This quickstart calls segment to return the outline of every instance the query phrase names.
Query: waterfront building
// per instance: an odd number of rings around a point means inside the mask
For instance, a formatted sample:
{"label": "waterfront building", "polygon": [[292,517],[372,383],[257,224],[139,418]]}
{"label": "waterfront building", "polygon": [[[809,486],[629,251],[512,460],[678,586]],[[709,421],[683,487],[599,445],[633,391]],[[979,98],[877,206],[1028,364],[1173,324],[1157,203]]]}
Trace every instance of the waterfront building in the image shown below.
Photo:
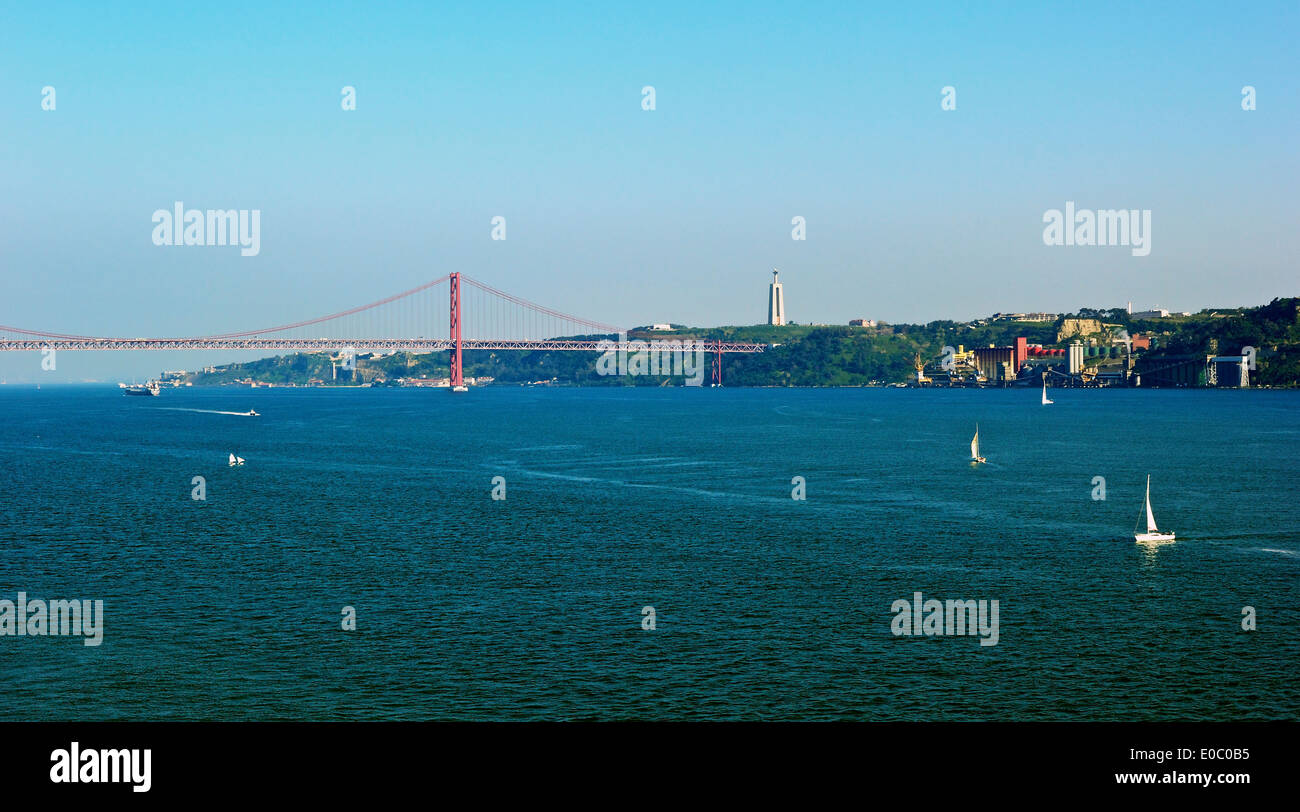
{"label": "waterfront building", "polygon": [[1244,355],[1238,356],[1217,356],[1207,361],[1208,380],[1206,385],[1230,388],[1249,388],[1249,357]]}
{"label": "waterfront building", "polygon": [[1069,345],[1068,350],[1068,371],[1070,375],[1076,375],[1083,371],[1084,367],[1084,347],[1080,342],[1076,341]]}
{"label": "waterfront building", "polygon": [[1015,359],[1016,351],[1014,347],[1002,347],[991,346],[973,349],[975,365],[980,374],[989,380],[1002,381],[1014,376],[1018,366]]}
{"label": "waterfront building", "polygon": [[[1021,336],[1016,338],[1013,345],[1000,347],[992,345],[982,348],[972,349],[974,366],[982,376],[995,381],[1015,380],[1031,354],[1026,337]],[[1047,350],[1048,353],[1054,353],[1058,351]]]}
{"label": "waterfront building", "polygon": [[1213,356],[1209,355],[1163,354],[1146,353],[1135,359],[1134,371],[1137,385],[1148,387],[1152,386],[1175,387],[1211,387],[1244,388],[1249,387],[1249,357],[1245,355]]}

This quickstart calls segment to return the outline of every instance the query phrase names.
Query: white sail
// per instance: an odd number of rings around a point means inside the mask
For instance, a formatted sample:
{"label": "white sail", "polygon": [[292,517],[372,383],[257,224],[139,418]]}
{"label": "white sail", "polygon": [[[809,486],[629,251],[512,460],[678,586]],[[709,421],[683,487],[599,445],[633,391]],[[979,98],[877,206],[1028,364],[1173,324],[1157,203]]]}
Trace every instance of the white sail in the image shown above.
{"label": "white sail", "polygon": [[1054,403],[1047,396],[1046,390],[1045,381],[1044,382],[1042,392],[1042,405],[1048,405]]}
{"label": "white sail", "polygon": [[1152,510],[1149,493],[1150,485],[1150,476],[1148,475],[1145,503],[1147,527],[1147,532],[1152,533],[1157,532],[1157,527]]}
{"label": "white sail", "polygon": [[979,441],[978,426],[971,443],[971,459],[978,459],[979,455]]}
{"label": "white sail", "polygon": [[229,456],[229,464],[231,465],[235,465],[236,463],[236,459],[235,455],[231,454]]}
{"label": "white sail", "polygon": [[[1157,527],[1152,508],[1150,497],[1150,476],[1149,474],[1144,502],[1144,510],[1147,528],[1145,533],[1137,533],[1135,528],[1135,541],[1140,543],[1165,542],[1171,542],[1175,540],[1175,534],[1171,531],[1160,531]],[[1137,524],[1141,525],[1141,516]]]}

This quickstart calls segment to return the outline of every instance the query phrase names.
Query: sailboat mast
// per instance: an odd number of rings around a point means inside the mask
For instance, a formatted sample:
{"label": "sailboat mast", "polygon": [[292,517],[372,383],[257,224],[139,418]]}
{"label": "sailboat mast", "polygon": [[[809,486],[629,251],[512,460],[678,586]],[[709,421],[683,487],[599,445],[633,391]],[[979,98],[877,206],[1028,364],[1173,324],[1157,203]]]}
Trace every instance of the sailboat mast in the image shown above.
{"label": "sailboat mast", "polygon": [[1150,488],[1150,475],[1148,475],[1145,503],[1148,533],[1157,532],[1157,526],[1154,517],[1151,505],[1149,492]]}

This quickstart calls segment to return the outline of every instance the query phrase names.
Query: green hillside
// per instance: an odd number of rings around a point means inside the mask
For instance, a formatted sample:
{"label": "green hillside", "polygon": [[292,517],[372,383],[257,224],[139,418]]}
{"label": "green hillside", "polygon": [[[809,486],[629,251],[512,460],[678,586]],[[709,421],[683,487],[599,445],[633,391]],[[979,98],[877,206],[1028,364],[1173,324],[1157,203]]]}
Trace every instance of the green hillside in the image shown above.
{"label": "green hillside", "polygon": [[[632,332],[633,338],[690,339],[746,341],[772,345],[764,353],[724,355],[724,384],[732,386],[850,386],[903,381],[912,371],[916,353],[931,365],[941,357],[944,346],[1005,346],[1023,335],[1032,343],[1054,346],[1063,317],[1054,322],[981,321],[969,323],[938,321],[922,325],[883,325],[876,327],[792,325],[779,327],[767,325],[706,328],[678,328],[670,332]],[[1259,307],[1204,311],[1190,316],[1151,320],[1135,320],[1122,310],[1082,309],[1071,317],[1093,318],[1153,337],[1155,354],[1236,354],[1245,346],[1257,347],[1257,367],[1251,383],[1273,386],[1300,386],[1300,299],[1287,298]],[[401,378],[437,378],[449,375],[447,352],[423,354],[402,353],[378,358],[360,356],[355,372],[340,370],[334,379],[328,354],[297,354],[226,366],[213,373],[191,375],[195,385],[214,385],[246,379],[272,383],[305,385],[312,379],[335,385],[382,384]],[[545,380],[580,385],[651,386],[683,382],[682,376],[601,376],[596,373],[597,352],[465,351],[464,362],[466,377],[490,376],[503,385]],[[706,381],[712,359],[706,358]]]}

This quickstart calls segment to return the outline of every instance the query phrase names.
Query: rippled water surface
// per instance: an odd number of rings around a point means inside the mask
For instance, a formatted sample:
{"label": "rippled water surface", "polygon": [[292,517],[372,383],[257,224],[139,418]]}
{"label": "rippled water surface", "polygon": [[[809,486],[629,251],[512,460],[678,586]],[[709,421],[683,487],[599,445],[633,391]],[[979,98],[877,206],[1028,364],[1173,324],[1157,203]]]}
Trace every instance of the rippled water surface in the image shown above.
{"label": "rippled water surface", "polygon": [[[113,387],[0,387],[0,597],[103,599],[106,637],[98,648],[64,637],[0,637],[0,719],[1297,719],[1300,714],[1300,392],[1060,391],[1042,408],[1037,391],[986,391],[487,388],[456,397],[444,390],[190,390],[126,399]],[[983,648],[976,637],[894,637],[890,604],[917,591],[938,599],[999,599],[1000,642]],[[1148,472],[1160,526],[1177,531],[1178,543],[1146,550],[1131,540]],[[989,464],[974,468],[966,460],[977,420]],[[341,607],[356,607],[357,631],[340,630]],[[1256,608],[1258,631],[1241,631],[1242,607]],[[207,501],[191,500],[192,477],[206,477]],[[793,476],[806,478],[807,501],[790,499]],[[641,629],[641,607],[656,607],[657,629]],[[506,500],[490,499],[494,476],[506,478]],[[1106,500],[1093,500],[1096,476],[1105,477]],[[227,467],[230,452],[247,458],[244,468]]]}

